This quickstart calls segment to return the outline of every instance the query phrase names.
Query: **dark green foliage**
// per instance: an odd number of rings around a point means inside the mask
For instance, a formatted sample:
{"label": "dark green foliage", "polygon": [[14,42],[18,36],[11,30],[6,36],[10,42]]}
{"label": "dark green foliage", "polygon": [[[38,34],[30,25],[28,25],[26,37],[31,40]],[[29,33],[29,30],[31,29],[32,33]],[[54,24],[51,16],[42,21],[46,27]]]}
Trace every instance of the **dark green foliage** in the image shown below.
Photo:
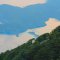
{"label": "dark green foliage", "polygon": [[[30,40],[26,43],[10,51],[8,51],[4,53],[0,54],[0,60],[60,60],[60,26],[58,27],[50,33],[47,33],[40,36],[36,39],[32,39]],[[33,44],[32,41],[35,40],[35,41]]]}

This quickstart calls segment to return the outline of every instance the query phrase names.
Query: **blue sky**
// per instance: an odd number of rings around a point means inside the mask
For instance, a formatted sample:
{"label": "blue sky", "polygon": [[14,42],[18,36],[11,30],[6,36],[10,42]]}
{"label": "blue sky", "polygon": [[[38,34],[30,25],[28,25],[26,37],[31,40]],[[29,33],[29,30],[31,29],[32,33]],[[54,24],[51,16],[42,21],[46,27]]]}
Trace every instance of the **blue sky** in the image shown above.
{"label": "blue sky", "polygon": [[0,52],[5,52],[3,51],[9,50],[15,48],[20,45],[26,42],[30,39],[37,37],[39,35],[50,32],[51,31],[57,27],[59,24],[60,26],[60,0],[20,0],[19,2],[16,0],[1,0],[0,3]]}
{"label": "blue sky", "polygon": [[46,4],[36,4],[25,7],[24,8],[18,7],[13,6],[5,4],[1,5],[0,6],[0,22],[3,24],[0,24],[0,34],[13,34],[17,35],[27,30],[28,29],[30,29],[44,26],[46,25],[45,22],[46,21],[51,17],[52,18],[58,18],[56,19],[60,20],[60,1],[58,0],[48,0]]}

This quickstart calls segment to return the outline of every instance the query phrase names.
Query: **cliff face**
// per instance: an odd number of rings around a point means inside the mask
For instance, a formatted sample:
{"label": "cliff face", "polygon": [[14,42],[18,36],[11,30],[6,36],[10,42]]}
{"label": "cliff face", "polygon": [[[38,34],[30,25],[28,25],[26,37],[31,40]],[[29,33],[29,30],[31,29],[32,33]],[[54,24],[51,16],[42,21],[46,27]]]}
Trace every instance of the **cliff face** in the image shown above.
{"label": "cliff face", "polygon": [[51,32],[52,33],[47,33],[40,36],[36,39],[32,39],[30,40],[26,43],[10,51],[8,51],[4,53],[0,54],[0,60],[60,60],[60,26],[58,27]]}

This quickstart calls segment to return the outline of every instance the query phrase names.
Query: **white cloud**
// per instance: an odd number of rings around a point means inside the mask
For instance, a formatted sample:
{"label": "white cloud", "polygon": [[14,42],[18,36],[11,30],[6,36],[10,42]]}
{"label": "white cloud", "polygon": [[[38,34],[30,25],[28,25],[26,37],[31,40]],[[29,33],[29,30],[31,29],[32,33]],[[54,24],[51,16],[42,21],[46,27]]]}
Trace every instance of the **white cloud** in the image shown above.
{"label": "white cloud", "polygon": [[49,18],[49,20],[45,22],[46,24],[46,26],[42,27],[29,30],[28,33],[30,31],[31,32],[35,32],[35,34],[40,35],[44,34],[45,33],[49,33],[58,26],[60,25],[60,21],[54,18]]}
{"label": "white cloud", "polygon": [[[29,34],[29,32],[35,32],[35,34],[40,35],[44,34],[45,33],[50,32],[58,26],[60,25],[60,21],[56,20],[58,19],[52,18],[48,18],[50,19],[46,22],[46,26],[40,28],[30,29],[23,33],[21,33],[17,38],[16,35],[0,35],[0,52],[4,52],[4,51],[12,49],[28,41],[29,39],[34,38],[34,36]],[[34,42],[34,41],[33,40],[33,42]]]}
{"label": "white cloud", "polygon": [[22,33],[19,37],[17,37],[14,35],[0,35],[0,52],[3,52],[7,50],[11,50],[11,49],[15,48],[20,45],[27,42],[29,39],[33,38],[33,36],[26,32]]}
{"label": "white cloud", "polygon": [[1,4],[10,4],[11,5],[23,7],[34,4],[42,4],[46,3],[46,0],[1,0],[0,3]]}

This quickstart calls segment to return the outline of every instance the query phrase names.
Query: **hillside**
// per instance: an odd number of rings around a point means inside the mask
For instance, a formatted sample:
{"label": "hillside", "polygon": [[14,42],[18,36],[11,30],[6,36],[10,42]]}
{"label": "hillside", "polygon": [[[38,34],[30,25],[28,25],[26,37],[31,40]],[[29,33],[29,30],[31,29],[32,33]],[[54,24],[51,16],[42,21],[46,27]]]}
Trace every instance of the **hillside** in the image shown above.
{"label": "hillside", "polygon": [[34,39],[34,38],[30,40],[26,43],[10,51],[4,52],[6,53],[1,53],[0,56],[0,60],[60,60],[60,26],[58,27],[51,32],[52,33],[47,33],[40,36],[36,39]]}

